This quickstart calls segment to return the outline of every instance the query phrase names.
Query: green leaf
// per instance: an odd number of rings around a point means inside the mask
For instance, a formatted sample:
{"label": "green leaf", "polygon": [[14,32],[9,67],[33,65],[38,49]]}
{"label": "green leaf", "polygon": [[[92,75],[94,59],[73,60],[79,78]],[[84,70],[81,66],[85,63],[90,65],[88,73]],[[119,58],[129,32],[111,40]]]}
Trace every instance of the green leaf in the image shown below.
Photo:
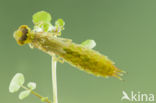
{"label": "green leaf", "polygon": [[46,32],[48,32],[49,29],[52,25],[49,23],[44,23],[42,26],[43,30]]}
{"label": "green leaf", "polygon": [[22,100],[28,96],[30,95],[31,91],[32,90],[24,90],[26,91],[22,91],[19,95],[19,99]]}
{"label": "green leaf", "polygon": [[34,24],[42,22],[43,23],[47,23],[51,22],[52,18],[50,14],[48,12],[44,11],[42,11],[35,13],[33,16],[33,22]]}
{"label": "green leaf", "polygon": [[36,89],[36,83],[32,82],[29,82],[27,86],[32,90]]}
{"label": "green leaf", "polygon": [[87,40],[83,42],[82,41],[81,45],[87,48],[91,49],[95,47],[96,46],[96,42],[93,40]]}
{"label": "green leaf", "polygon": [[59,19],[55,22],[56,28],[58,26],[63,27],[65,25],[65,21],[64,23],[63,19]]}
{"label": "green leaf", "polygon": [[9,92],[13,93],[18,91],[20,88],[24,83],[24,75],[21,73],[16,73],[16,74],[12,79],[9,86]]}

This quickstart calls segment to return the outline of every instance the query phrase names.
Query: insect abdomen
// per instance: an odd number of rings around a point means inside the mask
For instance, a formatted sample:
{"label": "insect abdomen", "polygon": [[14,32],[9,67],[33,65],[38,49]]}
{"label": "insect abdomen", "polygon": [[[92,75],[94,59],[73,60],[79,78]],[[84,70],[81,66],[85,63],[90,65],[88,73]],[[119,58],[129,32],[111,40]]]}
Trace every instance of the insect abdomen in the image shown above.
{"label": "insect abdomen", "polygon": [[35,36],[33,44],[36,48],[38,48],[43,51],[51,55],[53,53],[54,53],[61,57],[67,62],[78,68],[87,72],[93,74],[97,76],[101,76],[105,77],[112,76],[120,78],[118,75],[118,73],[119,75],[122,71],[116,68],[113,64],[113,62],[108,59],[107,58],[107,57],[91,49],[86,48],[80,45],[70,42],[66,42],[62,41],[58,38],[54,38],[54,37],[49,38],[48,36],[44,36],[40,34]]}
{"label": "insect abdomen", "polygon": [[98,76],[105,76],[103,77],[112,76],[119,77],[118,74],[120,72],[122,72],[120,70],[116,68],[113,64],[113,62],[108,59],[107,58],[107,57],[102,55],[99,53],[95,51],[81,46],[82,45],[78,45],[73,43],[72,43],[66,47],[64,47],[64,51],[66,52],[59,55],[66,60],[66,61],[75,66],[85,71],[95,75]]}

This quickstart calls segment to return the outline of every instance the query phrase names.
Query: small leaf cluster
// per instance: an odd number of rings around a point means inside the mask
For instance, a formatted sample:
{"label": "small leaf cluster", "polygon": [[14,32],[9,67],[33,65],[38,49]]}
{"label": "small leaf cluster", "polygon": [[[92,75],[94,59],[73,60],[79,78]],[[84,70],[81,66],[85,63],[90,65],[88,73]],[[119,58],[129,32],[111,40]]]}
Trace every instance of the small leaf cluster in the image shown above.
{"label": "small leaf cluster", "polygon": [[[62,31],[63,29],[64,31],[64,27],[65,23],[62,19],[59,19],[55,21],[55,25],[53,25],[51,24],[52,18],[50,14],[48,12],[44,11],[40,11],[36,13],[32,16],[34,25],[34,31],[39,32],[51,32],[55,34],[56,36],[60,36]],[[96,45],[95,41],[93,40],[87,40],[83,42],[82,43],[81,45],[87,48],[91,49],[95,47]]]}
{"label": "small leaf cluster", "polygon": [[54,25],[52,25],[51,20],[52,22],[52,17],[51,16],[48,12],[44,11],[40,11],[36,13],[32,16],[33,21],[32,19],[34,26],[34,31],[39,32],[51,32],[56,34],[56,36],[60,36],[62,31],[63,29],[64,31],[64,28],[65,22],[61,19],[56,20]]}
{"label": "small leaf cluster", "polygon": [[19,97],[20,100],[22,100],[28,96],[29,96],[32,90],[36,89],[36,83],[32,82],[29,82],[27,85],[27,87],[24,86],[25,79],[23,74],[21,73],[16,73],[14,77],[12,79],[9,86],[9,91],[10,93],[14,93],[20,90],[20,88],[24,88],[25,90],[20,92]]}

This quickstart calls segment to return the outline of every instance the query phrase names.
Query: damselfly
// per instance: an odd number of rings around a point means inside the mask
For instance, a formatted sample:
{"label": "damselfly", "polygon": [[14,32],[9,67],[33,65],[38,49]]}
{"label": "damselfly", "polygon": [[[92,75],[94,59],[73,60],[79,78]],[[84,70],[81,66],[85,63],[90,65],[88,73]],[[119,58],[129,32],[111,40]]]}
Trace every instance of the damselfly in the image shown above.
{"label": "damselfly", "polygon": [[31,31],[29,27],[25,25],[21,25],[18,30],[14,32],[14,37],[19,45],[29,44],[34,47],[39,49],[44,52],[52,56],[55,54],[70,64],[76,67],[89,73],[93,74],[97,76],[109,77],[110,76],[116,77],[120,79],[120,75],[122,75],[123,71],[114,66],[114,63],[105,56],[96,51],[92,49],[87,48],[79,44],[76,44],[71,41],[70,40],[58,37],[55,37],[54,34],[46,32],[37,32]]}

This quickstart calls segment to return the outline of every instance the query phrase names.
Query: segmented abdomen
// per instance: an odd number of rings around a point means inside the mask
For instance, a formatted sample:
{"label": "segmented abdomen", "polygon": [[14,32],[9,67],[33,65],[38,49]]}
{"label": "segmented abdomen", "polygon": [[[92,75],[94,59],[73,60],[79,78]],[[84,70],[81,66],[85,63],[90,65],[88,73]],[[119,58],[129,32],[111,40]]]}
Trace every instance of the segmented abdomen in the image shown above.
{"label": "segmented abdomen", "polygon": [[75,66],[80,69],[92,74],[96,75],[97,76],[103,76],[105,77],[110,76],[114,76],[120,78],[118,75],[121,71],[114,66],[112,61],[111,61],[105,56],[104,56],[101,54],[91,49],[90,49],[83,47],[82,46],[77,44],[72,43],[70,44],[66,47],[63,48],[64,52],[65,51],[64,53],[60,53],[60,56],[66,60],[68,62],[74,66]]}
{"label": "segmented abdomen", "polygon": [[113,76],[118,78],[121,79],[119,75],[122,71],[117,68],[114,66],[112,61],[110,60],[105,56],[91,49],[86,48],[80,45],[70,42],[66,42],[58,38],[46,36],[41,34],[36,34],[34,39],[32,43],[35,47],[40,49],[41,50],[51,55],[54,53],[62,58],[67,62],[78,68],[87,72],[93,74],[97,76],[102,76],[104,77]]}

